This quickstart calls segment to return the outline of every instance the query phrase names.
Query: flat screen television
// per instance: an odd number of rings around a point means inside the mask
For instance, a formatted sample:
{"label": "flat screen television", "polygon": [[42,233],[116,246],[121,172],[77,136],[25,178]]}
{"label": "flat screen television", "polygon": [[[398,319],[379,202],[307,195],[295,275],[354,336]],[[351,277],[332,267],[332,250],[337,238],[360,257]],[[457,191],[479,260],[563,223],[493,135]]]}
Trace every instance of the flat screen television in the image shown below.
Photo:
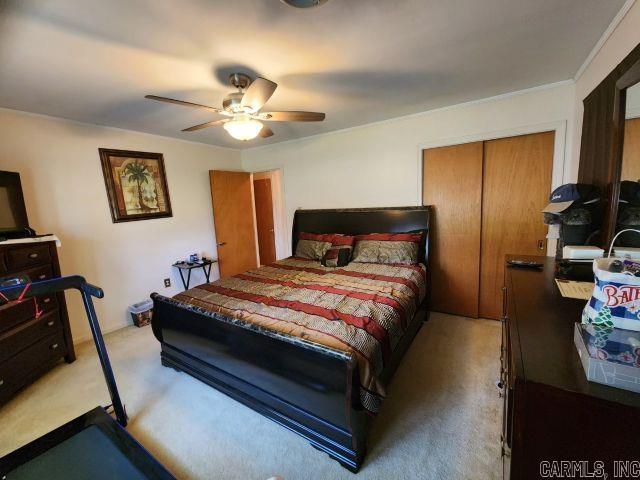
{"label": "flat screen television", "polygon": [[30,229],[19,174],[15,172],[0,171],[0,237],[10,238],[30,236],[35,233]]}

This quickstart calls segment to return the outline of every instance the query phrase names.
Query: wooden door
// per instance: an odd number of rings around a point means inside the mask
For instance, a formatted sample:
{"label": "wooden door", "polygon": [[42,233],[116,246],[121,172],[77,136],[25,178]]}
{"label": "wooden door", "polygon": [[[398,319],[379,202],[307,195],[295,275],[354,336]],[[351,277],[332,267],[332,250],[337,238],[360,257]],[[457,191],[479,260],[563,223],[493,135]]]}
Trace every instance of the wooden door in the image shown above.
{"label": "wooden door", "polygon": [[256,238],[251,177],[251,173],[212,170],[210,174],[211,191],[218,256],[218,263],[221,278],[238,274],[257,266]]}
{"label": "wooden door", "polygon": [[273,200],[271,180],[268,178],[254,180],[254,192],[259,255],[260,264],[264,265],[272,263],[276,260],[274,226]]}
{"label": "wooden door", "polygon": [[433,205],[432,234],[430,238],[430,265],[432,282],[431,300],[432,310],[472,317],[478,317],[478,302],[480,262],[483,141],[466,144],[423,150],[423,205]]}
{"label": "wooden door", "polygon": [[625,125],[622,167],[621,176],[621,180],[640,181],[640,118],[626,119]]}
{"label": "wooden door", "polygon": [[480,281],[479,315],[484,318],[499,319],[502,314],[502,287],[504,283],[505,254],[546,255],[546,239],[547,227],[544,223],[541,211],[547,203],[551,187],[551,178],[554,149],[554,132],[541,133],[488,141],[484,144],[484,165],[482,207],[482,227]]}

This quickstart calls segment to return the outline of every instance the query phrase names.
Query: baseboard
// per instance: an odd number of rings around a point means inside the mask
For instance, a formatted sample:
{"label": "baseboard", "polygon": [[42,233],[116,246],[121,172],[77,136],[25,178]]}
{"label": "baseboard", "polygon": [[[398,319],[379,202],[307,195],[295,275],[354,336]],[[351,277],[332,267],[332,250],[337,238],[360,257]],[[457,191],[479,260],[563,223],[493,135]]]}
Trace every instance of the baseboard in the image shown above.
{"label": "baseboard", "polygon": [[[129,327],[133,327],[133,324],[124,324],[104,329],[101,324],[101,331],[103,335],[107,335]],[[73,336],[73,342],[74,346],[79,346],[79,345],[94,340],[90,332],[89,334],[81,336]]]}

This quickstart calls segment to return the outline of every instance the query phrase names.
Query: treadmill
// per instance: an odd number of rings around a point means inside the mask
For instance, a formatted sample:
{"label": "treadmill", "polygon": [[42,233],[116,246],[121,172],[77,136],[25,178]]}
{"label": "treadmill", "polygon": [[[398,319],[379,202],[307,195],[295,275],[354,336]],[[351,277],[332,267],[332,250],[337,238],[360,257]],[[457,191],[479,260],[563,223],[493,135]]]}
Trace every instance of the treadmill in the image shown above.
{"label": "treadmill", "polygon": [[30,283],[27,277],[10,278],[0,282],[0,297],[12,301],[73,289],[78,290],[81,294],[102,369],[108,388],[112,404],[106,407],[97,407],[1,458],[0,463],[0,480],[40,480],[44,478],[54,480],[113,480],[120,479],[143,480],[175,480],[174,476],[125,430],[128,419],[119,395],[115,379],[91,297],[103,298],[104,292],[99,288],[87,283],[82,276],[68,276],[39,282]]}

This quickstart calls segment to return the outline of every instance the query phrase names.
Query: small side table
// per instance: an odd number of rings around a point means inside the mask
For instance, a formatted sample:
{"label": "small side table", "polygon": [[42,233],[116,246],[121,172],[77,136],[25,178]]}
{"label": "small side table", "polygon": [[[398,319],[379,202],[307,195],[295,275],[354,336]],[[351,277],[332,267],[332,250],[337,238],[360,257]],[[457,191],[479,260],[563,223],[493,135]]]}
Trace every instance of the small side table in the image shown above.
{"label": "small side table", "polygon": [[[192,269],[202,268],[206,278],[206,283],[210,283],[210,275],[211,269],[213,264],[218,262],[215,260],[207,260],[205,261],[191,262],[183,261],[174,263],[172,266],[178,269],[185,290],[189,289],[191,273]],[[187,273],[187,277],[186,282],[183,273],[186,269]]]}

